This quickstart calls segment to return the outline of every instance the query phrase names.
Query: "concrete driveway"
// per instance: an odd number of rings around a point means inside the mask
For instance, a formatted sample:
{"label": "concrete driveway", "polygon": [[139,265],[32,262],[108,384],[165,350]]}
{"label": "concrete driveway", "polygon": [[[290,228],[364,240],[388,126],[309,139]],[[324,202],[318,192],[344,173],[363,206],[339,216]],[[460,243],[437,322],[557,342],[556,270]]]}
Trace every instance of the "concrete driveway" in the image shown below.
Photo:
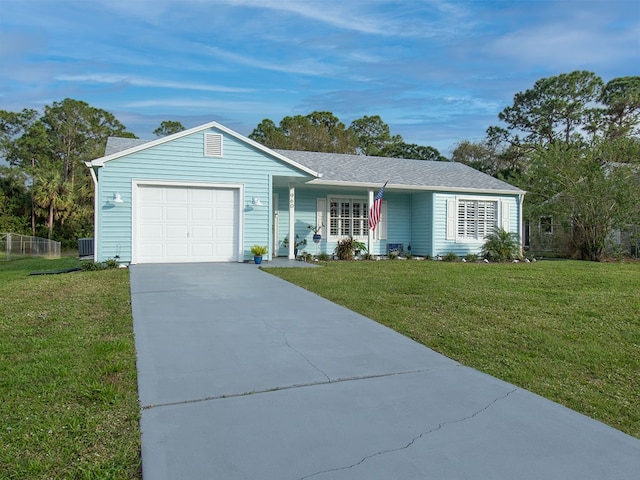
{"label": "concrete driveway", "polygon": [[534,394],[461,365],[370,320],[259,270],[254,264],[132,265],[131,286],[141,408],[143,479],[257,479],[261,480],[336,479],[638,479],[640,474],[640,441]]}

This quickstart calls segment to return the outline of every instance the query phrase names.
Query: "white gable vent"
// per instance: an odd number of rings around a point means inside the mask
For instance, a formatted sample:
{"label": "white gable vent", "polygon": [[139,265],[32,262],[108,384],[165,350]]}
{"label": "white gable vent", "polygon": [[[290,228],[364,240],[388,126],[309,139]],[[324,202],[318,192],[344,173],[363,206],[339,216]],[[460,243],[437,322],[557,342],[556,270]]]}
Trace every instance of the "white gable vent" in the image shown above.
{"label": "white gable vent", "polygon": [[223,137],[221,134],[209,133],[204,133],[204,148],[205,156],[212,157],[223,157]]}

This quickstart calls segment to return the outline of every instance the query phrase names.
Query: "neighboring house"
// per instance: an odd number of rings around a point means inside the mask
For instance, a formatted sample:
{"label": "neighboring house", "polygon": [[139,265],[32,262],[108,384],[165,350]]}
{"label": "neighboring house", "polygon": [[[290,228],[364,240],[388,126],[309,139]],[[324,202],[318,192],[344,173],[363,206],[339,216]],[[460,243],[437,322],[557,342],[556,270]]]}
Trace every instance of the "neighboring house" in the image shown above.
{"label": "neighboring house", "polygon": [[[87,163],[95,183],[95,261],[115,258],[124,263],[247,261],[251,259],[250,249],[253,244],[269,245],[268,261],[277,256],[294,258],[294,242],[282,243],[289,238],[307,239],[305,250],[311,254],[332,253],[338,240],[351,236],[365,243],[373,255],[385,255],[391,249],[432,257],[452,252],[460,256],[479,252],[485,237],[497,225],[522,237],[522,190],[459,163],[308,152],[271,150],[217,123],[213,122],[153,141],[109,138],[105,156]],[[383,199],[381,221],[373,232],[368,227],[368,211],[378,190],[388,180]],[[320,225],[321,242],[313,243],[311,226]]]}

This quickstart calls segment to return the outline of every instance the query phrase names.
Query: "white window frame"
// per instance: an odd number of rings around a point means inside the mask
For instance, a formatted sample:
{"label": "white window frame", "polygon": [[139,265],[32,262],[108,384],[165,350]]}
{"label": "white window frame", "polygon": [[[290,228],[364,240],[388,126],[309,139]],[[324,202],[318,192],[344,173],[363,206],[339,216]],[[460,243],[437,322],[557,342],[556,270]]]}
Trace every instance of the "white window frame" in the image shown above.
{"label": "white window frame", "polygon": [[[507,213],[505,202],[498,198],[492,197],[473,197],[461,196],[447,201],[447,240],[453,240],[457,243],[473,243],[484,242],[487,236],[492,233],[495,226],[499,226],[504,223],[502,214]],[[471,202],[475,203],[476,212],[475,217],[475,236],[464,235],[461,229],[461,223],[469,223],[461,220],[460,215],[460,209],[462,204]],[[493,221],[490,226],[485,220],[484,225],[480,225],[478,215],[481,205],[489,203],[494,204]]]}
{"label": "white window frame", "polygon": [[[366,196],[329,196],[327,199],[327,225],[328,239],[335,241],[350,236],[361,241],[365,241],[368,236],[368,201]],[[331,206],[333,202],[344,203],[347,201],[350,203],[350,215],[347,217],[343,217],[339,214],[337,218],[338,222],[342,219],[348,219],[351,224],[350,233],[343,233],[339,224],[338,227],[340,233],[334,235],[332,222],[334,218],[332,217]],[[353,203],[358,202],[361,206],[362,215],[356,218],[353,217]],[[353,222],[357,220],[361,222],[360,235],[353,235]]]}

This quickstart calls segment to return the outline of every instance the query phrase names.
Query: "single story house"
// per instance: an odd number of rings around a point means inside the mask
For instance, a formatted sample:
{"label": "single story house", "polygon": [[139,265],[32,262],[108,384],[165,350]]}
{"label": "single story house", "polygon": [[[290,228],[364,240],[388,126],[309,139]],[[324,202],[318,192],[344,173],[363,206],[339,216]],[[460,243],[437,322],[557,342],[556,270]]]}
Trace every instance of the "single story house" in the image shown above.
{"label": "single story house", "polygon": [[[332,253],[339,239],[351,236],[367,245],[370,253],[383,256],[391,249],[432,257],[453,252],[460,256],[479,252],[485,237],[497,225],[522,237],[522,208],[524,191],[460,163],[293,151],[271,150],[216,122],[206,124],[152,141],[134,139],[110,138],[104,156],[85,163],[90,169],[95,186],[95,261],[117,258],[122,263],[187,262],[241,262],[251,260],[250,246],[257,244],[269,246],[268,261],[277,256],[294,258],[294,243],[284,239],[307,240],[304,250],[311,254]],[[377,192],[385,182],[380,222],[374,230],[368,229],[368,213]],[[321,241],[314,243],[310,226],[320,226]]]}

